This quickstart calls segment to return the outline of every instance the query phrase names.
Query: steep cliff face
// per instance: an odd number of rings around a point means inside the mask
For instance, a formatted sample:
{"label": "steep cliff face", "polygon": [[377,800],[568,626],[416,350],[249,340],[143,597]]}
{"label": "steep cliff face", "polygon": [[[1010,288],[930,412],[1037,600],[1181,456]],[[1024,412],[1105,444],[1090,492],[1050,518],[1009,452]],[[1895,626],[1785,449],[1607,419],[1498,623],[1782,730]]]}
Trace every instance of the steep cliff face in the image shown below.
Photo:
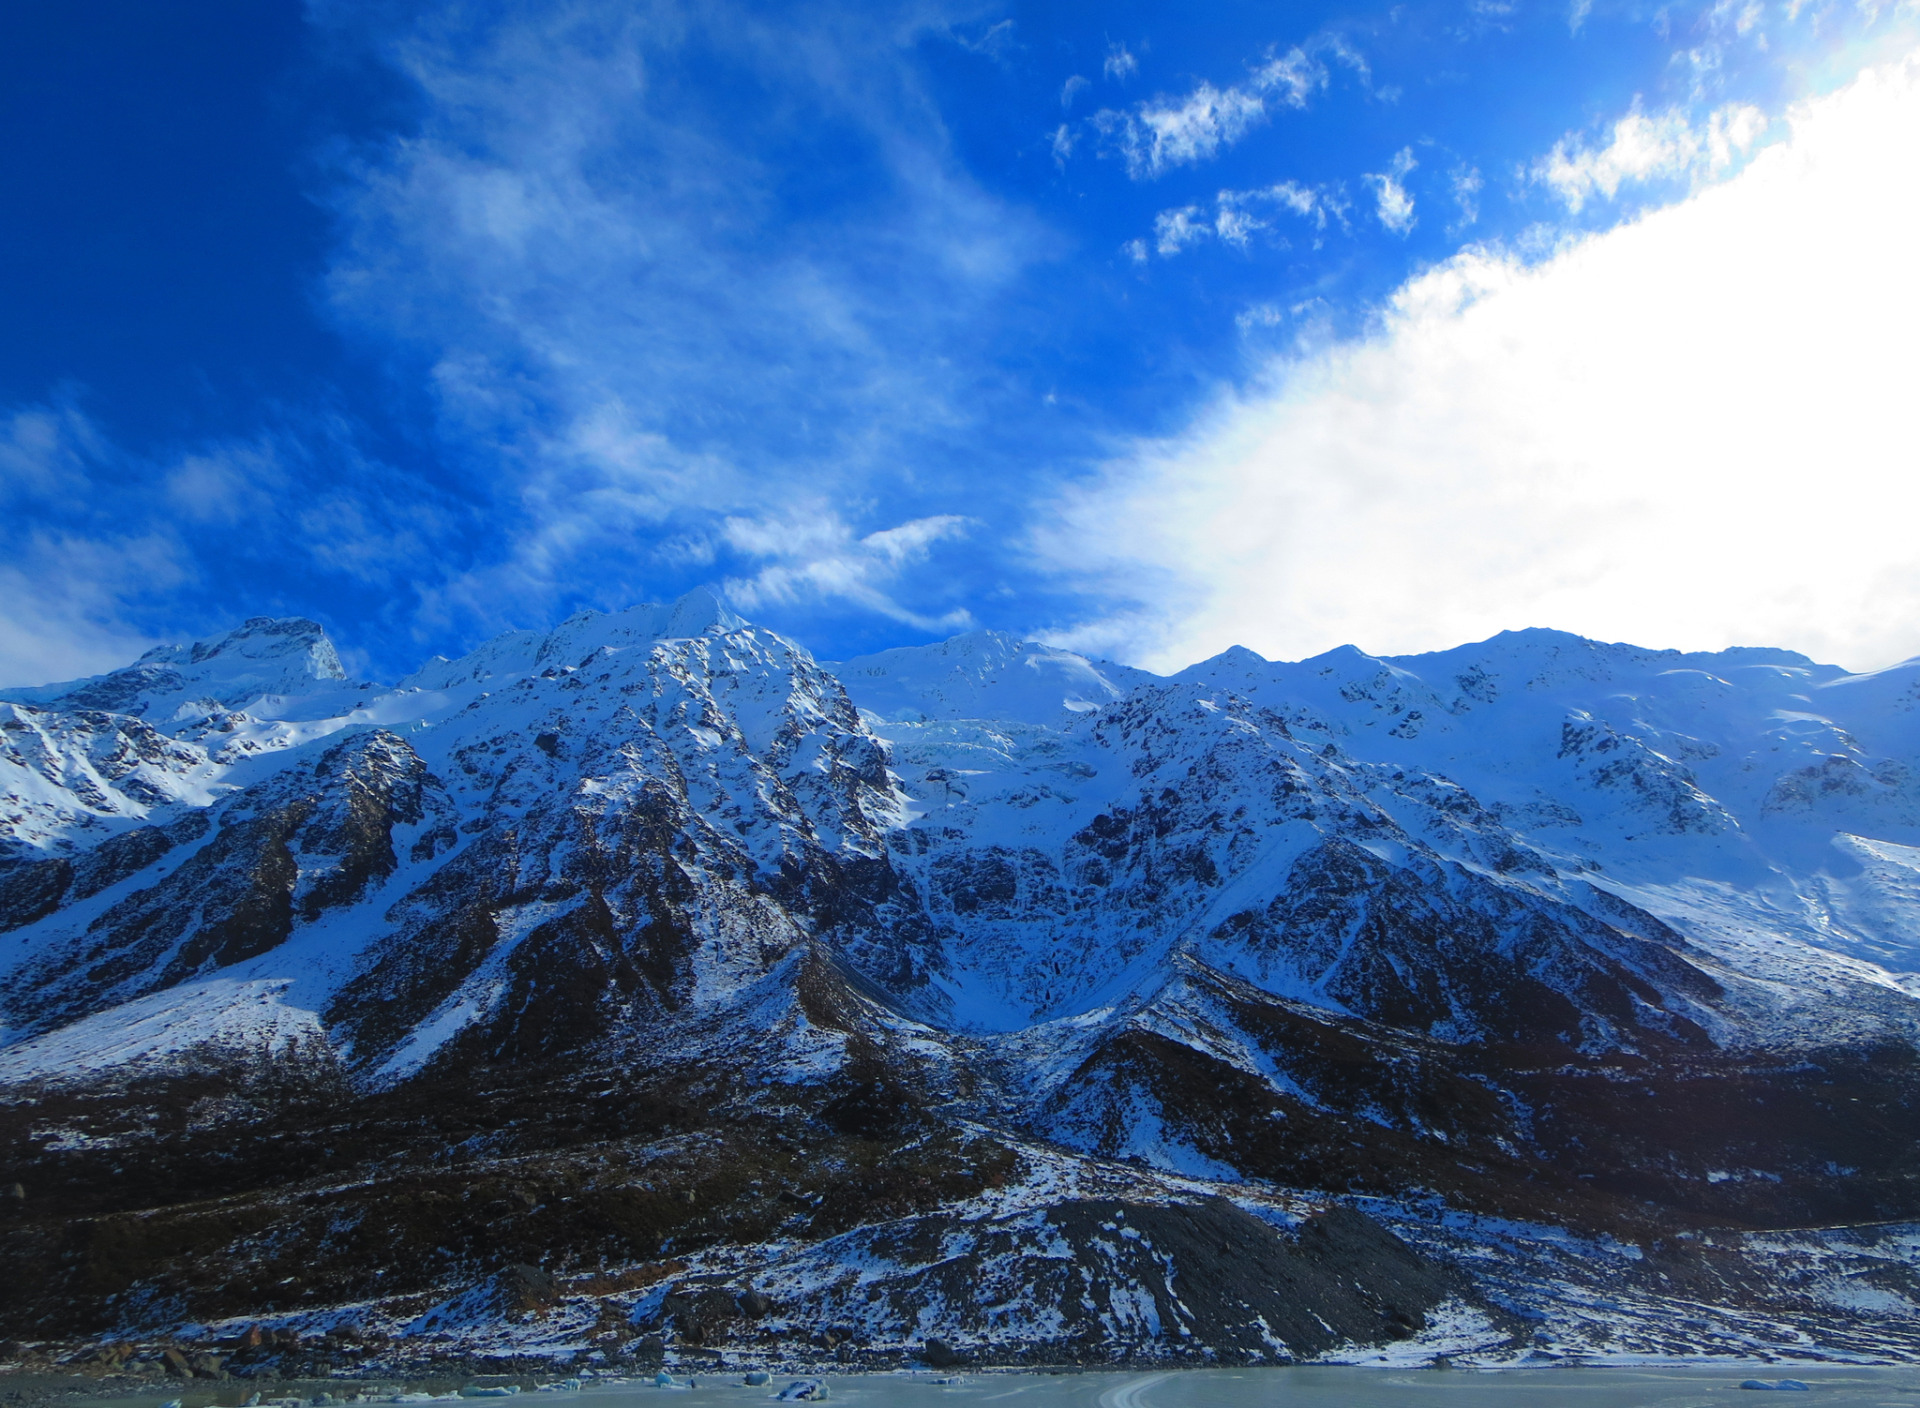
{"label": "steep cliff face", "polygon": [[[12,1322],[72,1331],[128,1315],[298,1314],[335,1299],[430,1296],[526,1261],[565,1271],[706,1257],[677,1291],[663,1269],[597,1294],[646,1334],[733,1338],[852,1311],[810,1271],[836,1238],[892,1266],[860,1333],[904,1348],[922,1321],[998,1354],[1296,1356],[1330,1348],[1252,1292],[1201,1313],[1022,1327],[961,1305],[959,1283],[914,1261],[956,1236],[1029,1283],[1007,1305],[1071,1281],[1093,1305],[1160,1304],[1145,1263],[1106,1255],[1123,1204],[1184,1257],[1225,1227],[1218,1192],[1289,1228],[1337,1195],[1654,1238],[1699,1222],[1783,1226],[1920,1216],[1914,959],[1920,695],[1902,672],[1859,680],[1775,651],[1688,658],[1529,632],[1434,657],[1385,662],[1350,651],[1287,666],[1236,650],[1170,680],[985,633],[832,667],[704,594],[509,635],[384,688],[351,681],[312,622],[262,620],[95,680],[15,692],[3,709],[6,851],[0,858],[0,1062],[15,1162],[46,1190],[10,1245],[29,1261],[68,1237],[116,1245],[137,1212],[155,1249],[106,1268],[70,1246],[70,1271],[14,1299]],[[1247,1234],[1248,1257],[1298,1282],[1335,1338],[1407,1338],[1471,1322],[1498,1342],[1507,1321],[1415,1251],[1348,1229],[1325,1256]],[[720,1311],[723,1257],[790,1282],[799,1320]],[[477,1289],[419,1324],[495,1323],[501,1295]],[[1309,1266],[1354,1270],[1376,1310],[1347,1308]],[[494,1187],[524,1175],[546,1190],[525,1206]],[[414,1249],[404,1274],[382,1264],[393,1236]],[[226,1222],[186,1213],[193,1198],[233,1208]],[[305,1232],[309,1194],[335,1208]]]}

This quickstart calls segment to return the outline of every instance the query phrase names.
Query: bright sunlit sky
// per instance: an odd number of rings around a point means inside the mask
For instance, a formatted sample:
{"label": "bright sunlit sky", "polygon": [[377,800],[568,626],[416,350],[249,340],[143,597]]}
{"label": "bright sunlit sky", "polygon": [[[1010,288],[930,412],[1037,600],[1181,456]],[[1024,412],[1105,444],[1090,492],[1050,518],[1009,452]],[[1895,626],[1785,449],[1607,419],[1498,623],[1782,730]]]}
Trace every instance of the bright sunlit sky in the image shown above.
{"label": "bright sunlit sky", "polygon": [[319,618],[361,671],[386,678],[505,630],[715,585],[744,613],[834,657],[991,626],[1166,670],[1236,644],[1292,659],[1350,642],[1377,653],[1425,651],[1532,624],[1664,648],[1778,644],[1859,669],[1920,652],[1920,5],[1819,0],[1317,0],[1301,4],[415,3],[77,0],[0,8],[0,684],[74,676],[265,613]]}

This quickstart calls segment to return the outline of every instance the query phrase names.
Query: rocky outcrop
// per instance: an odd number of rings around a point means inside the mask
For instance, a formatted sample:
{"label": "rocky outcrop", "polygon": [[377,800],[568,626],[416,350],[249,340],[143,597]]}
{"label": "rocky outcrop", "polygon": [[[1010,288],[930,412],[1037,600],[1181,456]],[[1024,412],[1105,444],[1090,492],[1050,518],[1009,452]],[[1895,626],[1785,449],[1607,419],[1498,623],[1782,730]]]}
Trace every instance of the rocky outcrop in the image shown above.
{"label": "rocky outcrop", "polygon": [[8,1009],[16,1023],[45,1027],[265,955],[330,910],[353,905],[398,868],[395,829],[416,833],[408,849],[427,858],[454,837],[446,805],[417,755],[392,733],[376,732],[353,736],[210,809],[115,837],[78,865],[59,859],[37,864],[71,869],[64,899],[75,901],[168,859],[182,840],[200,840],[199,846],[146,887],[135,889],[92,918],[76,938],[16,970],[6,982]]}
{"label": "rocky outcrop", "polygon": [[636,1330],[707,1348],[799,1331],[867,1352],[888,1347],[946,1368],[971,1360],[1087,1364],[1165,1360],[1217,1364],[1294,1362],[1340,1346],[1388,1344],[1418,1335],[1435,1307],[1476,1297],[1466,1280],[1416,1251],[1372,1219],[1347,1208],[1328,1209],[1283,1229],[1219,1197],[1185,1203],[1082,1198],[998,1218],[917,1217],[842,1239],[835,1249],[844,1262],[864,1268],[857,1285],[806,1286],[802,1268],[764,1268],[759,1274],[775,1295],[729,1285],[679,1281],[641,1302],[632,1322]]}

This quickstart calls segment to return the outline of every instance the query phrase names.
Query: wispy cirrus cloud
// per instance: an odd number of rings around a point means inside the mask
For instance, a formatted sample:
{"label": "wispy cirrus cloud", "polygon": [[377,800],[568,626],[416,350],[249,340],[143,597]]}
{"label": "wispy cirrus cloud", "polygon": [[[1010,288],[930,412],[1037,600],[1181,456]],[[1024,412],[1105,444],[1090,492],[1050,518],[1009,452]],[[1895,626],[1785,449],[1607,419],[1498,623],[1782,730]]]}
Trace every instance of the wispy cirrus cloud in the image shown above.
{"label": "wispy cirrus cloud", "polygon": [[1463,228],[1475,224],[1479,217],[1479,200],[1485,184],[1481,172],[1471,165],[1463,164],[1454,169],[1450,177],[1450,187],[1460,214],[1459,227]]}
{"label": "wispy cirrus cloud", "polygon": [[1131,111],[1102,110],[1091,119],[1096,130],[1123,156],[1129,175],[1137,179],[1157,177],[1172,167],[1211,159],[1266,116],[1266,103],[1260,94],[1237,87],[1218,88],[1206,81],[1178,100],[1143,103]]}
{"label": "wispy cirrus cloud", "polygon": [[[1219,191],[1209,207],[1195,204],[1162,211],[1155,216],[1153,250],[1168,259],[1193,246],[1213,240],[1242,249],[1262,235],[1284,248],[1288,240],[1276,232],[1276,220],[1283,216],[1307,222],[1317,234],[1328,229],[1330,220],[1345,226],[1350,204],[1337,186],[1311,186],[1287,180],[1263,188]],[[1148,245],[1140,241],[1140,256],[1144,258]]]}
{"label": "wispy cirrus cloud", "polygon": [[230,625],[239,610],[288,610],[326,617],[329,606],[357,612],[370,630],[407,636],[414,608],[461,568],[460,540],[470,513],[465,506],[362,452],[353,427],[328,414],[286,415],[279,424],[248,436],[207,438],[135,452],[111,437],[77,400],[57,398],[0,412],[0,685],[42,682],[122,666],[158,639]]}
{"label": "wispy cirrus cloud", "polygon": [[1385,172],[1367,174],[1362,178],[1374,191],[1377,217],[1382,226],[1394,234],[1405,236],[1411,232],[1416,219],[1414,201],[1405,184],[1405,179],[1418,165],[1410,147],[1404,148],[1394,155]]}
{"label": "wispy cirrus cloud", "polygon": [[[1012,25],[916,4],[882,11],[826,4],[787,14],[728,4],[639,6],[584,0],[572,5],[435,6],[399,22],[358,4],[328,10],[337,26],[380,33],[377,52],[419,95],[420,122],[342,169],[331,198],[343,234],[327,283],[339,323],[368,344],[419,362],[435,394],[440,448],[506,528],[503,542],[433,597],[443,618],[502,625],[502,603],[551,611],[579,597],[586,576],[607,605],[657,594],[676,569],[664,544],[706,540],[739,555],[745,541],[716,526],[828,497],[871,508],[909,483],[926,508],[962,488],[955,442],[984,407],[958,354],[1013,282],[1051,246],[1035,218],[991,194],[960,166],[921,79],[914,46],[936,38],[1002,62],[1016,43]],[[846,584],[845,600],[885,614],[915,610],[877,595],[880,577],[849,572],[838,535],[800,536],[823,554],[819,572],[786,560],[783,581]],[[735,73],[761,97],[747,104],[689,76],[704,69]],[[904,559],[889,590],[914,594]]]}
{"label": "wispy cirrus cloud", "polygon": [[116,452],[92,421],[70,402],[18,407],[0,417],[0,685],[30,684],[94,673],[128,662],[153,643],[152,638],[127,622],[128,608],[142,595],[165,591],[179,583],[185,571],[177,542],[101,512],[104,467]]}
{"label": "wispy cirrus cloud", "polygon": [[746,612],[771,603],[805,602],[823,599],[848,602],[921,631],[962,630],[974,624],[965,607],[937,613],[918,612],[898,603],[894,587],[904,572],[927,561],[938,544],[963,538],[973,523],[962,515],[933,515],[858,536],[829,505],[800,506],[777,518],[732,517],[725,520],[719,532],[732,549],[763,564],[749,574],[727,579],[723,587],[729,599]]}
{"label": "wispy cirrus cloud", "polygon": [[1365,82],[1369,75],[1365,58],[1340,36],[1327,34],[1267,57],[1252,67],[1245,82],[1222,87],[1204,80],[1182,96],[1152,98],[1126,110],[1102,109],[1089,120],[1108,148],[1122,157],[1129,175],[1136,180],[1153,179],[1178,166],[1208,161],[1236,143],[1277,108],[1301,110],[1331,82],[1330,60],[1348,67]]}

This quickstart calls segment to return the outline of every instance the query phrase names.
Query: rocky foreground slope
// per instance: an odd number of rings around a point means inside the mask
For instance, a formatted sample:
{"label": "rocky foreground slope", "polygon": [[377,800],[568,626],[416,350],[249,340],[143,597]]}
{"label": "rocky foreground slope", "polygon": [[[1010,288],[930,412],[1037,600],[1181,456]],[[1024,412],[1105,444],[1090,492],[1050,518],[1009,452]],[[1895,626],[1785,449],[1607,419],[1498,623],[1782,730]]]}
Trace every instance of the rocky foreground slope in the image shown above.
{"label": "rocky foreground slope", "polygon": [[316,624],[267,618],[94,680],[0,692],[0,1117],[7,1148],[0,1330],[28,1345],[135,1342],[180,1341],[176,1371],[286,1373],[439,1354],[1062,1362],[1631,1352],[1886,1356],[1920,1350],[1920,663],[1859,677],[1776,650],[1681,656],[1528,631],[1437,655],[1384,661],[1349,649],[1290,665],[1235,650],[1168,679],[987,633],[830,666],[704,594],[504,637],[387,687],[351,680]]}

